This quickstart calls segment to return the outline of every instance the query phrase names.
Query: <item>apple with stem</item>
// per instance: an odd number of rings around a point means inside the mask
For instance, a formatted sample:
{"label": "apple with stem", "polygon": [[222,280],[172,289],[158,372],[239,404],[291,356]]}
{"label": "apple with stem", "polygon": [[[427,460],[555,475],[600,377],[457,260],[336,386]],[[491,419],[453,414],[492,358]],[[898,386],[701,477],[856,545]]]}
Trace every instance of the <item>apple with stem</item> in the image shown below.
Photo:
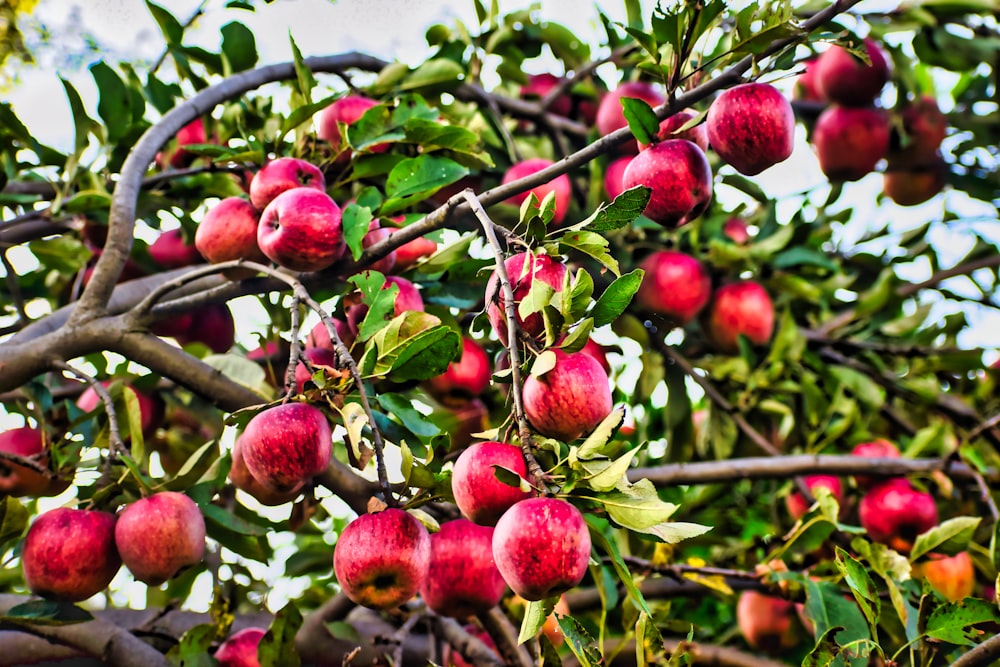
{"label": "apple with stem", "polygon": [[874,485],[863,496],[859,504],[859,518],[862,526],[872,541],[885,544],[902,553],[908,553],[918,535],[938,525],[938,512],[933,497],[928,493],[914,489],[906,478],[895,478]]}
{"label": "apple with stem", "polygon": [[869,59],[868,64],[841,46],[834,45],[819,55],[814,65],[816,88],[823,97],[833,103],[845,106],[862,107],[870,105],[881,92],[890,77],[891,69],[890,63],[885,53],[875,40],[866,37],[862,46]]}
{"label": "apple with stem", "polygon": [[[568,212],[572,194],[572,188],[568,175],[562,174],[549,181],[518,194],[509,197],[506,202],[515,206],[520,206],[531,194],[535,195],[540,203],[550,193],[554,193],[554,211],[551,223],[557,226],[561,224]],[[514,164],[506,171],[501,181],[502,185],[530,176],[552,165],[553,161],[543,158],[532,158]]]}
{"label": "apple with stem", "polygon": [[795,126],[795,117],[790,103],[778,89],[767,83],[745,83],[727,89],[715,99],[709,109],[706,121],[708,139],[711,146],[722,159],[744,175],[753,176],[787,159],[792,154]]}
{"label": "apple with stem", "polygon": [[610,380],[607,373],[597,360],[589,354],[580,352],[568,354],[555,348],[555,365],[541,376],[530,375],[525,379],[522,390],[525,416],[534,428],[543,435],[569,442],[594,429],[613,409]]}
{"label": "apple with stem", "polygon": [[268,204],[261,214],[257,232],[257,242],[262,252],[271,260],[280,266],[295,271],[312,272],[326,269],[343,256],[346,248],[342,224],[342,210],[325,192],[306,187],[300,187],[284,191]]}
{"label": "apple with stem", "polygon": [[332,446],[332,437],[329,423],[322,411],[310,404],[298,402],[290,402],[264,409],[249,421],[240,436],[243,457],[247,468],[251,475],[266,488],[279,493],[286,493],[298,488],[326,469],[330,461]]}
{"label": "apple with stem", "polygon": [[651,195],[643,214],[659,224],[669,228],[680,226],[700,216],[707,208],[713,195],[713,180],[711,167],[705,154],[696,144],[684,139],[673,139],[659,142],[636,155],[625,168],[621,186],[626,190],[642,185],[651,189]]}
{"label": "apple with stem", "polygon": [[200,510],[193,500],[181,493],[170,491],[162,491],[133,502],[120,512],[115,527],[115,544],[122,561],[136,579],[150,586],[157,586],[172,578],[182,569],[196,564],[201,561],[205,551],[205,522]]}
{"label": "apple with stem", "polygon": [[430,558],[427,574],[420,589],[420,594],[429,608],[436,613],[462,620],[474,615],[485,612],[499,603],[506,589],[506,584],[495,564],[492,552],[493,527],[479,525],[467,519],[457,519],[443,524],[438,532],[430,536]]}
{"label": "apple with stem", "polygon": [[519,447],[496,441],[486,441],[472,444],[463,451],[455,462],[452,474],[451,487],[455,502],[464,516],[478,524],[485,525],[495,525],[504,512],[517,502],[531,497],[531,491],[512,486],[498,479],[495,467],[503,468],[515,474],[523,480],[527,478],[527,469],[523,453]]}
{"label": "apple with stem", "polygon": [[266,163],[256,174],[251,181],[249,190],[250,202],[257,210],[262,211],[280,194],[290,189],[306,188],[325,193],[326,184],[322,171],[315,165],[301,158],[281,157]]}

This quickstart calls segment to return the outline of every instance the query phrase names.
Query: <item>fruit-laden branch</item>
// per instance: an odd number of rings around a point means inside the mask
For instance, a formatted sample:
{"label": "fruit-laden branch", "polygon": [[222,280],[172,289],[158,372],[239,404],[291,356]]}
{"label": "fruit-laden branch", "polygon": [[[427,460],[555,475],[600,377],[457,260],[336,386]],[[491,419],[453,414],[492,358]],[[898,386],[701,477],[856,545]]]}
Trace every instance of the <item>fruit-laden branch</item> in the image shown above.
{"label": "fruit-laden branch", "polygon": [[[658,487],[679,485],[724,483],[746,479],[783,479],[793,476],[815,474],[844,475],[863,475],[871,477],[894,477],[941,472],[954,479],[973,484],[980,473],[965,463],[951,459],[933,458],[910,459],[906,458],[872,458],[849,455],[824,455],[803,454],[775,457],[755,457],[716,461],[671,464],[651,467],[629,469],[628,474],[630,480],[648,479]],[[1000,470],[991,469],[982,474],[988,482],[1000,483]]]}

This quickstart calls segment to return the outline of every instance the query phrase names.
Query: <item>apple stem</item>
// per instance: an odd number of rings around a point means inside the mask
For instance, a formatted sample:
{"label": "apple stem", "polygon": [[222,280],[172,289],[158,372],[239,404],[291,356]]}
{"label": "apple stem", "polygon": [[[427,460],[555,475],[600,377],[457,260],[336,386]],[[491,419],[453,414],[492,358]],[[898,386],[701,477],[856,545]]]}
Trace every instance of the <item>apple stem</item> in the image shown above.
{"label": "apple stem", "polygon": [[96,392],[102,403],[108,416],[109,426],[109,439],[110,443],[109,454],[104,461],[104,476],[109,476],[111,463],[117,457],[127,456],[128,452],[122,440],[119,429],[117,413],[112,399],[105,386],[93,376],[61,360],[56,360],[52,362],[53,368],[67,372],[84,381]]}
{"label": "apple stem", "polygon": [[537,488],[545,488],[543,471],[532,453],[532,440],[530,428],[525,413],[523,404],[520,350],[517,343],[520,329],[517,322],[517,307],[512,286],[506,270],[504,254],[495,231],[495,223],[491,220],[474,192],[470,189],[465,189],[463,194],[483,228],[486,238],[494,252],[497,276],[503,293],[505,315],[508,332],[506,346],[509,357],[511,372],[511,394],[521,447],[526,462],[531,484]]}

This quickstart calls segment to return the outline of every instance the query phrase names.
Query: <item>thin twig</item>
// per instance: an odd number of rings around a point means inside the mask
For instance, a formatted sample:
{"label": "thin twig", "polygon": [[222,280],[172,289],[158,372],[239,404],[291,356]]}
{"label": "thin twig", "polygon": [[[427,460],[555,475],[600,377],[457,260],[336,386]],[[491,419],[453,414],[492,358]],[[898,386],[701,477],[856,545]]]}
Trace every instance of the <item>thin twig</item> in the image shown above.
{"label": "thin twig", "polygon": [[544,482],[544,474],[532,451],[532,438],[523,403],[520,352],[518,346],[520,328],[517,319],[517,306],[512,285],[506,271],[505,258],[494,228],[494,224],[471,189],[465,189],[463,193],[473,212],[481,223],[486,237],[494,253],[497,275],[503,295],[505,316],[507,325],[507,338],[506,347],[508,352],[511,372],[511,394],[521,447],[533,485],[541,489]]}
{"label": "thin twig", "polygon": [[110,450],[109,455],[105,460],[106,471],[108,470],[114,457],[128,456],[128,452],[121,438],[116,410],[112,398],[104,385],[93,376],[61,360],[54,360],[52,364],[53,368],[67,372],[84,381],[97,393],[104,407],[108,417]]}
{"label": "thin twig", "polygon": [[404,647],[403,643],[406,638],[412,631],[416,624],[425,618],[425,614],[421,612],[416,612],[411,614],[395,633],[393,634],[392,639],[397,645],[393,653],[393,665],[398,666],[403,666],[403,651]]}
{"label": "thin twig", "polygon": [[289,358],[284,380],[284,393],[283,402],[287,402],[295,392],[296,386],[296,377],[297,367],[300,360],[300,351],[299,330],[300,326],[299,307],[299,302],[298,298],[293,296],[290,308],[291,329]]}

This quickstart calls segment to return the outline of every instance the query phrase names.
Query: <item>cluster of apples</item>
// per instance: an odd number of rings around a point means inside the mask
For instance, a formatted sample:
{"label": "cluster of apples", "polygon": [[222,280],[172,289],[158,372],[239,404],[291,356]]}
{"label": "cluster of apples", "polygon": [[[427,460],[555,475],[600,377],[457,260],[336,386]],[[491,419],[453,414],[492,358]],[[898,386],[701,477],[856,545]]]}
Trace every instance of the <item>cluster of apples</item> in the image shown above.
{"label": "cluster of apples", "polygon": [[946,178],[946,166],[940,152],[940,146],[946,135],[947,121],[933,97],[923,96],[914,100],[902,99],[892,115],[874,104],[891,75],[891,64],[880,45],[870,37],[862,44],[870,62],[866,63],[840,46],[832,46],[809,63],[797,82],[796,94],[802,99],[828,105],[816,120],[810,136],[823,172],[832,182],[855,181],[872,172],[883,158],[888,161],[883,180],[883,192],[899,205],[909,206],[925,202],[943,189]]}
{"label": "cluster of apples", "polygon": [[135,579],[155,587],[175,576],[181,570],[197,563],[203,558],[205,547],[205,523],[199,507],[186,495],[171,491],[162,491],[129,503],[116,514],[93,509],[56,508],[40,515],[31,525],[24,540],[21,561],[25,582],[33,593],[49,599],[74,602],[85,600],[106,588],[124,563]]}

